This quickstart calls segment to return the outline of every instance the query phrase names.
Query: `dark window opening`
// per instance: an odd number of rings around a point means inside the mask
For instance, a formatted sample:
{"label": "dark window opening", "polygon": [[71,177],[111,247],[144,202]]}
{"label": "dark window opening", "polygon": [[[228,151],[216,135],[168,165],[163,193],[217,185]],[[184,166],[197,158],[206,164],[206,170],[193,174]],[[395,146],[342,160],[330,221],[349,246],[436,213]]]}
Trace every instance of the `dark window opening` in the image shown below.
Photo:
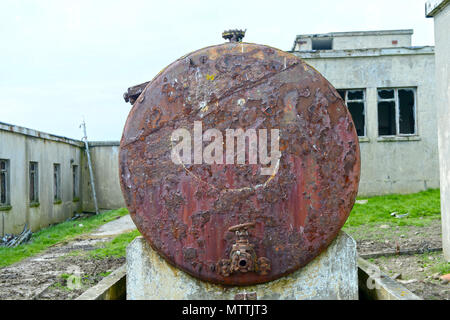
{"label": "dark window opening", "polygon": [[362,90],[349,90],[347,99],[350,100],[357,100],[364,99],[363,92]]}
{"label": "dark window opening", "polygon": [[394,90],[390,90],[380,89],[382,90],[378,90],[378,95],[380,99],[394,99]]}
{"label": "dark window opening", "polygon": [[395,114],[395,105],[394,101],[389,101],[385,102],[378,102],[378,131],[379,135],[396,135]]}
{"label": "dark window opening", "polygon": [[403,88],[399,89],[378,89],[378,132],[379,136],[407,135],[416,134],[415,106],[415,89],[411,88]]}
{"label": "dark window opening", "polygon": [[332,39],[312,39],[312,50],[332,50]]}
{"label": "dark window opening", "polygon": [[360,102],[348,102],[347,105],[352,117],[357,133],[358,136],[365,136],[364,129],[365,118],[364,115],[364,104]]}
{"label": "dark window opening", "polygon": [[31,204],[40,202],[39,201],[39,191],[38,170],[38,163],[36,162],[30,162],[29,171],[29,196],[30,202]]}
{"label": "dark window opening", "polygon": [[358,89],[360,90],[351,90],[339,89],[338,92],[344,101],[350,113],[358,135],[360,137],[366,136],[365,127],[365,103],[364,90]]}
{"label": "dark window opening", "polygon": [[0,206],[6,206],[10,204],[9,199],[9,160],[4,159],[0,159]]}
{"label": "dark window opening", "polygon": [[398,89],[399,109],[399,126],[400,134],[414,134],[415,132],[414,104],[414,91],[411,89]]}
{"label": "dark window opening", "polygon": [[60,172],[61,172],[60,168],[60,164],[54,164],[54,175],[53,173],[54,179],[54,201],[60,201],[61,199],[61,176]]}
{"label": "dark window opening", "polygon": [[73,188],[73,199],[75,200],[79,198],[79,182],[78,169],[78,165],[73,165],[72,170]]}

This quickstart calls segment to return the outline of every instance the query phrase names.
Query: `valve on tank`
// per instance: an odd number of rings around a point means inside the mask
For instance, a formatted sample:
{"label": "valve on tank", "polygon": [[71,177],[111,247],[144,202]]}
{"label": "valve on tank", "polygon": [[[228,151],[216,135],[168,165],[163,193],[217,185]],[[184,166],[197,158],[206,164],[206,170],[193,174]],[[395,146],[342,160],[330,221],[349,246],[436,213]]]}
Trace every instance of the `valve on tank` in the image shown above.
{"label": "valve on tank", "polygon": [[267,275],[270,271],[270,263],[269,259],[262,257],[258,258],[254,249],[254,245],[250,243],[248,238],[249,236],[248,229],[255,226],[254,221],[233,226],[228,229],[229,232],[234,232],[236,236],[236,241],[233,245],[230,255],[230,259],[221,259],[217,264],[217,272],[223,276],[229,276],[234,273],[256,272],[261,275]]}

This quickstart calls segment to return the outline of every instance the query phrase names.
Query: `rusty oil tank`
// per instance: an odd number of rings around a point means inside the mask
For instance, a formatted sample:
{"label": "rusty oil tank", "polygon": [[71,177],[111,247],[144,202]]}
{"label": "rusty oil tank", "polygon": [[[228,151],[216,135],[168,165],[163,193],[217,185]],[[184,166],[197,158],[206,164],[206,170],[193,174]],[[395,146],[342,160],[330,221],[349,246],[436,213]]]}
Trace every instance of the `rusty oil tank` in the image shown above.
{"label": "rusty oil tank", "polygon": [[[236,29],[222,33],[229,42],[204,48],[188,54],[169,65],[149,82],[128,89],[123,98],[134,104],[127,119],[120,144],[119,163],[121,187],[131,216],[138,229],[151,246],[171,264],[202,280],[228,285],[251,285],[275,280],[304,266],[330,245],[347,219],[356,198],[360,174],[360,154],[357,134],[350,114],[335,88],[316,70],[294,55],[268,46],[241,42],[244,32]],[[210,132],[223,132],[223,141],[216,135],[203,136],[197,144],[185,137],[175,142],[183,141],[195,146],[178,154],[185,160],[174,161],[174,134],[179,129],[192,134]],[[250,160],[250,136],[255,133],[261,139],[265,135],[267,144],[266,155],[278,150],[275,164],[259,161],[264,158],[259,152],[256,163]],[[226,132],[249,132],[244,160],[238,158],[238,139],[226,136]],[[205,153],[214,140],[219,143],[211,154],[217,159],[212,163],[199,162],[195,157],[195,150]],[[229,145],[230,159],[225,150],[231,140],[236,141],[236,151],[233,157],[234,146]],[[257,140],[256,149],[261,146],[264,140]],[[224,150],[220,155],[220,141]]]}

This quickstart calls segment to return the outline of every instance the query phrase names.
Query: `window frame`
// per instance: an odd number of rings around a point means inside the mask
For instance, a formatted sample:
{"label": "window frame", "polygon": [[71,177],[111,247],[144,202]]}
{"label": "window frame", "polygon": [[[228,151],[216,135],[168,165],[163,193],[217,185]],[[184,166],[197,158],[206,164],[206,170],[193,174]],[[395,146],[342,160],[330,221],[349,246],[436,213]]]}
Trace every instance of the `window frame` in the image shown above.
{"label": "window frame", "polygon": [[[5,194],[5,201],[4,203],[0,202],[0,203],[0,208],[3,208],[10,207],[11,203],[10,186],[10,160],[8,159],[0,159],[0,162],[4,162],[5,164],[5,169],[1,169],[1,165],[0,168],[0,175],[3,171],[5,174],[5,181],[6,179],[4,192]],[[0,187],[0,200],[1,202],[1,194],[2,190],[1,189],[1,184]]]}
{"label": "window frame", "polygon": [[53,198],[54,204],[56,204],[61,203],[62,199],[61,177],[61,167],[60,163],[54,163],[53,166]]}
{"label": "window frame", "polygon": [[[362,91],[363,93],[363,99],[353,99],[349,101],[352,102],[362,102],[363,104],[364,125],[364,135],[357,137],[364,139],[368,137],[367,130],[367,103],[366,96],[367,98],[366,92],[366,88],[344,88],[340,89],[336,89],[336,91],[345,91],[345,97],[341,98],[343,99],[349,113],[350,113],[350,111],[347,104],[348,100],[348,91]],[[354,122],[353,119],[352,117],[352,121]],[[355,129],[356,131],[356,127],[355,125]]]}
{"label": "window frame", "polygon": [[[418,132],[417,106],[417,87],[379,87],[376,92],[377,96],[377,136],[381,138],[385,137],[389,138],[390,137],[414,137],[419,135]],[[413,91],[414,103],[413,109],[414,125],[414,133],[400,133],[400,106],[399,101],[398,90],[403,90],[408,89]],[[394,102],[395,111],[395,115],[396,135],[380,135],[379,132],[378,103],[383,102],[391,102]],[[379,93],[382,90],[394,90],[394,97],[386,99],[380,98]]]}
{"label": "window frame", "polygon": [[72,164],[72,200],[74,201],[78,201],[79,199],[80,192],[79,188],[80,184],[79,171],[79,165],[74,164],[73,166]]}
{"label": "window frame", "polygon": [[[35,161],[30,161],[29,164],[29,176],[28,174],[29,182],[29,200],[30,206],[34,206],[39,204],[39,163]],[[33,195],[31,191],[32,182],[32,174],[34,174],[33,185]],[[32,170],[32,165],[34,165],[34,170]]]}

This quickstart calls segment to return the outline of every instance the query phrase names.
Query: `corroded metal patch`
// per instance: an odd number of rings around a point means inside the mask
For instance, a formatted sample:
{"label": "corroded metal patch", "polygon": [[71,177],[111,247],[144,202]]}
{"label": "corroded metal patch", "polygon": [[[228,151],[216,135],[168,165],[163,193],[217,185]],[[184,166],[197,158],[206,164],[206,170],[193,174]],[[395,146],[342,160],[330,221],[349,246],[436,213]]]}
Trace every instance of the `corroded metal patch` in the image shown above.
{"label": "corroded metal patch", "polygon": [[[266,282],[283,276],[305,265],[326,248],[336,236],[348,217],[357,193],[360,171],[360,155],[357,135],[350,115],[341,98],[328,81],[315,70],[294,55],[267,46],[244,43],[227,43],[198,50],[175,61],[150,81],[134,104],[126,123],[121,142],[119,158],[121,187],[132,219],[149,244],[172,264],[203,280],[230,285],[246,285]],[[176,129],[184,128],[193,133],[194,121],[201,121],[203,131],[214,128],[224,133],[228,129],[279,129],[279,148],[281,156],[273,175],[260,175],[263,164],[249,164],[247,151],[245,164],[177,164],[172,161],[171,154],[173,143],[171,135]],[[263,257],[264,272],[235,272],[228,274],[216,269],[219,261],[229,258],[236,240],[229,227],[248,223],[255,224],[248,236],[250,256]],[[211,142],[204,141],[203,149]]]}

